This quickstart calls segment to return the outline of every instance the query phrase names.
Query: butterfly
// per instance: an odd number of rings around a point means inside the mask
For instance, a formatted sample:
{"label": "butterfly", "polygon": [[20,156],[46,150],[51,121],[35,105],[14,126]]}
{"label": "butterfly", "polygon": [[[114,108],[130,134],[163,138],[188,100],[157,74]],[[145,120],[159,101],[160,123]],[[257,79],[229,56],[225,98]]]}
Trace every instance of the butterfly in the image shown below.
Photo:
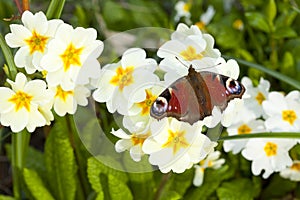
{"label": "butterfly", "polygon": [[226,76],[208,71],[196,72],[194,68],[190,66],[188,71],[188,75],[178,79],[162,92],[153,103],[150,110],[150,115],[159,120],[165,117],[172,117],[184,122],[188,122],[191,125],[196,122],[203,119],[207,116],[212,115],[212,111],[215,105],[222,111],[227,107],[229,101],[235,98],[241,98],[245,91],[245,87],[238,81]]}

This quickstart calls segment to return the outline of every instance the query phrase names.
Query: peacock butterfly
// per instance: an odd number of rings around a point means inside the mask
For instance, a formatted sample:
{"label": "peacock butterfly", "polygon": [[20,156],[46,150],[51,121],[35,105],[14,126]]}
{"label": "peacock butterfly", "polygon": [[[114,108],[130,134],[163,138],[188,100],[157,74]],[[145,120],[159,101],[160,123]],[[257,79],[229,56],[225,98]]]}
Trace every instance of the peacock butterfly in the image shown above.
{"label": "peacock butterfly", "polygon": [[178,79],[162,92],[153,103],[151,107],[150,114],[153,117],[159,120],[165,117],[173,117],[179,120],[192,124],[199,120],[201,120],[208,116],[212,115],[212,110],[214,106],[219,107],[222,111],[226,108],[229,101],[235,98],[241,98],[245,91],[245,87],[238,81],[226,76],[206,71],[200,72],[196,72],[194,68],[190,66],[188,71],[188,75]]}

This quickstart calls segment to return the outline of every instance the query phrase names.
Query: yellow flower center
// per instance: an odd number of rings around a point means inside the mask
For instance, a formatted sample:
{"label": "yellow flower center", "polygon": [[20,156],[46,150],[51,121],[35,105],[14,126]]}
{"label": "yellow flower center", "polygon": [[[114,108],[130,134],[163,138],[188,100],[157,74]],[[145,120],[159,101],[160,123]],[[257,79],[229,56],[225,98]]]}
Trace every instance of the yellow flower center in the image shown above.
{"label": "yellow flower center", "polygon": [[146,133],[148,134],[138,134],[140,135],[134,134],[132,135],[131,140],[134,146],[136,145],[140,145],[142,146],[145,140],[149,137],[150,133]]}
{"label": "yellow flower center", "polygon": [[151,91],[146,89],[145,92],[146,90],[146,99],[142,102],[138,103],[137,105],[142,108],[141,116],[142,115],[147,115],[149,114],[152,103],[156,100],[157,96],[153,95]]}
{"label": "yellow flower center", "polygon": [[237,29],[238,30],[242,30],[244,26],[243,21],[240,19],[236,19],[233,23],[233,28]]}
{"label": "yellow flower center", "polygon": [[189,3],[185,3],[183,7],[183,9],[185,12],[189,12],[191,5]]}
{"label": "yellow flower center", "polygon": [[264,150],[266,154],[268,157],[273,156],[275,156],[277,153],[277,146],[276,144],[271,142],[267,142],[264,148]]}
{"label": "yellow flower center", "polygon": [[260,92],[259,92],[255,98],[260,106],[261,104],[262,106],[262,102],[266,99],[264,95]]}
{"label": "yellow flower center", "polygon": [[65,91],[60,87],[62,86],[57,86],[56,91],[55,97],[58,98],[59,98],[65,102],[69,94],[70,95],[74,95],[74,91],[70,90],[71,91]]}
{"label": "yellow flower center", "polygon": [[128,86],[134,82],[133,76],[132,76],[134,69],[134,67],[132,66],[126,67],[124,70],[120,65],[116,70],[116,75],[111,78],[110,83],[114,85],[119,86],[119,90],[122,91],[123,91],[124,87],[127,86]]}
{"label": "yellow flower center", "polygon": [[40,73],[42,73],[43,78],[47,78],[46,77],[48,73],[46,70],[44,70]]}
{"label": "yellow flower center", "polygon": [[37,31],[33,30],[31,38],[25,39],[25,41],[29,47],[30,51],[30,54],[32,54],[36,51],[41,51],[39,52],[44,53],[48,39],[49,39],[49,37],[43,36],[35,32]]}
{"label": "yellow flower center", "polygon": [[33,98],[33,96],[27,94],[27,93],[20,91],[19,91],[14,94],[16,95],[14,95],[7,101],[11,102],[15,104],[15,110],[16,112],[23,108],[24,107],[29,113],[30,109],[30,105],[31,101]]}
{"label": "yellow flower center", "polygon": [[180,148],[187,148],[189,145],[185,137],[185,131],[178,131],[173,132],[172,130],[168,130],[169,135],[166,143],[161,146],[164,148],[173,148],[173,153],[174,155],[178,152]]}
{"label": "yellow flower center", "polygon": [[296,171],[300,171],[300,163],[293,163],[293,166],[292,164],[291,169]]}
{"label": "yellow flower center", "polygon": [[241,134],[247,134],[252,132],[252,130],[248,125],[244,124],[240,126],[239,125],[238,132],[239,136]]}
{"label": "yellow flower center", "polygon": [[81,63],[80,56],[83,50],[83,47],[79,48],[76,48],[71,42],[68,47],[66,49],[63,54],[60,55],[61,59],[63,60],[64,66],[64,71],[67,71],[70,67],[72,65],[76,66],[80,66],[82,65]]}
{"label": "yellow flower center", "polygon": [[203,58],[203,55],[202,54],[198,54],[196,53],[196,49],[192,46],[188,46],[186,50],[182,51],[180,54],[185,60],[190,61],[195,60],[199,60]]}
{"label": "yellow flower center", "polygon": [[296,115],[295,111],[291,110],[285,110],[283,111],[282,112],[282,118],[285,122],[286,121],[292,125],[293,125],[295,120],[297,119],[297,115]]}

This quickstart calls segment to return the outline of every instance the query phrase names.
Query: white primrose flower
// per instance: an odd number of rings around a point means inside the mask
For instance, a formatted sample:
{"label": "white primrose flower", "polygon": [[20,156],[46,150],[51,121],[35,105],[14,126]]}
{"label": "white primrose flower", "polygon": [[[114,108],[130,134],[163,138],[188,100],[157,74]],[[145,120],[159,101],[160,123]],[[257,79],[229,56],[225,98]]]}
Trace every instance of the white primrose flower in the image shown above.
{"label": "white primrose flower", "polygon": [[160,172],[167,173],[171,170],[176,173],[181,173],[190,168],[195,164],[199,162],[207,156],[213,150],[217,143],[211,141],[208,137],[201,133],[202,127],[203,126],[201,122],[195,123],[191,125],[187,123],[178,121],[174,118],[165,118],[159,121],[153,121],[150,126],[152,135],[145,140],[142,148],[145,153],[150,155],[149,160],[150,164],[159,166]]}
{"label": "white primrose flower", "polygon": [[53,97],[52,93],[48,90],[45,82],[41,80],[37,80],[27,81],[26,77],[23,73],[18,73],[14,82],[10,80],[6,81],[11,85],[12,89],[4,87],[0,87],[0,104],[1,124],[4,126],[9,126],[13,132],[18,132],[26,128],[29,132],[33,132],[36,127],[40,127],[44,126],[49,123],[49,121],[53,120],[53,116],[50,110]]}
{"label": "white primrose flower", "polygon": [[116,142],[115,147],[116,151],[120,153],[126,150],[129,150],[131,158],[135,161],[138,162],[142,159],[141,158],[144,154],[143,149],[142,151],[142,146],[144,142],[150,135],[150,131],[147,131],[138,133],[134,133],[130,135],[127,134],[124,130],[120,129],[119,128],[116,132],[113,128],[112,130],[112,134],[121,139]]}
{"label": "white primrose flower", "polygon": [[199,164],[195,165],[194,164],[195,172],[195,173],[193,181],[193,185],[198,187],[202,185],[203,183],[204,177],[204,173],[205,169],[209,168],[218,169],[225,163],[225,159],[221,158],[220,160],[219,158],[221,154],[221,152],[219,151],[216,151],[209,153],[205,159],[201,161],[200,162]]}
{"label": "white primrose flower", "polygon": [[199,27],[200,30],[206,30],[206,27],[210,22],[214,16],[216,12],[213,6],[210,5],[207,9],[205,13],[203,13],[200,17],[200,21],[195,24]]}
{"label": "white primrose flower", "polygon": [[85,87],[77,84],[73,90],[65,90],[59,85],[60,86],[52,87],[50,88],[55,95],[54,96],[54,103],[53,107],[55,112],[60,116],[64,116],[67,114],[65,113],[73,114],[75,113],[77,109],[77,105],[86,106],[88,103],[87,97],[91,96],[90,95],[90,91],[89,89]]}
{"label": "white primrose flower", "polygon": [[56,32],[58,26],[62,24],[63,21],[55,19],[48,21],[44,13],[40,12],[33,14],[29,11],[24,11],[21,18],[23,25],[14,24],[10,25],[11,32],[4,37],[8,45],[13,48],[20,48],[16,53],[14,60],[17,67],[21,68],[25,68],[26,72],[30,74],[34,73],[36,70],[41,71],[40,62],[41,59],[44,54],[47,53],[48,45],[49,41],[53,38]]}
{"label": "white primrose flower", "polygon": [[212,68],[218,64],[218,58],[220,58],[220,54],[219,50],[213,48],[214,44],[214,40],[212,36],[208,34],[202,34],[202,33],[197,26],[193,26],[189,27],[183,24],[179,24],[175,32],[171,36],[171,40],[163,44],[158,50],[157,55],[163,59],[160,63],[159,67],[166,72],[165,79],[170,79],[175,80],[180,77],[184,76],[188,74],[188,67],[192,64],[194,68],[198,70],[198,71],[206,69]]}
{"label": "white primrose flower", "polygon": [[243,97],[245,106],[250,110],[248,111],[254,113],[257,118],[262,116],[265,117],[267,117],[266,116],[263,109],[262,108],[262,104],[268,97],[270,86],[270,85],[269,81],[265,80],[262,78],[260,78],[260,81],[257,87],[254,87],[252,82],[250,78],[246,77],[243,77],[241,82],[244,85],[246,89],[245,93]]}
{"label": "white primrose flower", "polygon": [[46,76],[46,80],[48,83],[48,85],[52,87],[60,85],[65,90],[72,90],[78,82],[78,77],[81,72],[85,76],[81,76],[80,84],[84,84],[88,83],[90,78],[97,78],[100,74],[100,65],[97,59],[103,49],[103,44],[100,40],[96,40],[97,34],[96,30],[91,28],[85,29],[81,27],[74,28],[70,25],[66,24],[61,24],[58,28],[54,39],[49,42],[48,52],[45,54],[41,60],[41,67],[47,72]]}
{"label": "white primrose flower", "polygon": [[161,86],[155,85],[150,88],[146,89],[145,88],[146,95],[145,99],[139,102],[134,103],[129,109],[128,111],[128,115],[125,115],[123,119],[123,123],[124,127],[128,129],[131,132],[140,132],[147,128],[153,119],[150,116],[150,109],[153,103],[156,99],[163,89],[163,87]]}
{"label": "white primrose flower", "polygon": [[102,70],[98,83],[98,87],[93,94],[93,98],[98,102],[106,102],[106,105],[109,112],[113,113],[116,111],[123,115],[128,115],[128,109],[135,103],[144,101],[146,98],[146,94],[145,89],[152,87],[154,83],[157,83],[160,79],[153,73],[158,65],[154,59],[146,58],[146,52],[142,49],[136,48],[132,48],[125,51],[123,55],[121,60],[117,63],[109,64],[105,66]]}
{"label": "white primrose flower", "polygon": [[263,108],[265,112],[268,117],[265,122],[266,128],[274,132],[283,131],[300,132],[300,126],[300,91],[293,91],[285,96],[281,93],[277,92],[271,92],[268,96],[268,100],[263,101]]}
{"label": "white primrose flower", "polygon": [[175,22],[178,22],[182,17],[186,18],[186,19],[188,22],[191,16],[190,9],[191,5],[190,4],[183,1],[178,1],[175,6],[176,14],[174,18]]}
{"label": "white primrose flower", "polygon": [[[228,127],[227,130],[229,136],[246,134],[257,133],[266,131],[265,127],[264,126],[264,121],[260,120],[253,119],[251,120],[247,120],[247,118],[243,118],[241,117],[242,120]],[[223,146],[225,152],[227,152],[232,151],[233,155],[238,153],[244,148],[248,141],[248,139],[243,139],[241,140],[228,140],[224,141]]]}
{"label": "white primrose flower", "polygon": [[289,179],[292,181],[300,181],[300,161],[298,160],[294,160],[292,165],[291,166],[284,169],[280,171],[280,176],[284,178]]}
{"label": "white primrose flower", "polygon": [[248,160],[252,161],[251,168],[253,175],[259,175],[263,169],[264,171],[263,178],[267,178],[274,172],[279,172],[287,167],[292,165],[292,160],[289,155],[289,150],[295,145],[295,141],[290,139],[263,139],[257,138],[255,139],[250,139],[242,152],[243,157],[244,157]]}

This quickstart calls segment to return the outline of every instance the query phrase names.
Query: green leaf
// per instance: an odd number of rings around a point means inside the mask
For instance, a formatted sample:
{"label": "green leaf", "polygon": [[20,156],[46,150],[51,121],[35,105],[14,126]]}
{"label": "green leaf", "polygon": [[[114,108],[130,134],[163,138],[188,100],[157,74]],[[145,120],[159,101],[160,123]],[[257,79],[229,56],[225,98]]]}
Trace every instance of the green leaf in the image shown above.
{"label": "green leaf", "polygon": [[15,80],[15,77],[18,71],[17,72],[17,68],[14,62],[14,58],[10,48],[8,46],[5,41],[5,40],[1,33],[0,36],[0,46],[2,50],[2,52],[4,56],[7,63],[8,68],[9,70],[9,74],[6,74],[10,80]]}
{"label": "green leaf", "polygon": [[160,199],[161,200],[177,200],[182,199],[182,196],[175,191],[168,191],[164,193],[163,194]]}
{"label": "green leaf", "polygon": [[265,7],[265,11],[264,13],[271,27],[272,25],[273,27],[273,21],[277,13],[277,11],[276,4],[274,0],[269,0],[266,6]]}
{"label": "green leaf", "polygon": [[133,197],[130,191],[130,190],[126,184],[118,179],[118,178],[110,174],[108,174],[108,183],[109,193],[112,200],[126,199],[127,200],[133,199]]}
{"label": "green leaf", "polygon": [[287,193],[295,190],[297,183],[286,179],[281,178],[278,174],[276,174],[270,178],[270,182],[268,186],[265,186],[265,188],[262,192],[261,199],[267,199],[265,198],[271,199],[282,197]]}
{"label": "green leaf", "polygon": [[65,0],[51,0],[50,5],[49,3],[48,9],[46,15],[48,19],[50,19],[54,18],[59,19],[61,15],[65,2]]}
{"label": "green leaf", "polygon": [[0,200],[14,200],[16,199],[10,196],[0,195]]}
{"label": "green leaf", "polygon": [[262,31],[268,33],[270,33],[270,28],[266,19],[265,16],[258,12],[247,12],[245,15],[249,24],[254,28]]}
{"label": "green leaf", "polygon": [[67,135],[69,130],[67,128],[66,122],[61,120],[56,122],[56,123],[51,130],[49,136],[46,141],[45,148],[45,161],[47,172],[49,185],[52,193],[56,199],[72,200],[75,198],[76,188],[76,179],[75,179],[77,168],[75,164],[75,159],[73,150],[71,144]]}
{"label": "green leaf", "polygon": [[297,33],[293,28],[289,27],[281,27],[277,29],[276,29],[272,36],[276,39],[289,38],[297,37]]}
{"label": "green leaf", "polygon": [[154,196],[155,187],[155,183],[153,177],[153,168],[150,164],[148,160],[148,156],[143,156],[141,160],[142,161],[136,162],[131,159],[129,152],[125,152],[123,158],[123,162],[126,169],[130,172],[134,170],[134,172],[145,172],[143,173],[128,173],[129,181],[129,185],[133,194],[136,199],[142,199],[146,200],[147,199],[152,200]]}
{"label": "green leaf", "polygon": [[223,183],[217,190],[218,199],[223,200],[237,200],[241,199],[246,200],[252,200],[254,197],[254,190],[252,182],[248,179],[244,179],[240,178],[232,181]]}
{"label": "green leaf", "polygon": [[100,169],[98,161],[94,158],[89,158],[91,159],[88,159],[87,169],[87,173],[88,179],[93,189],[93,190],[97,192],[97,198],[95,199],[104,199],[104,193],[103,193],[100,179],[101,167]]}
{"label": "green leaf", "polygon": [[39,176],[36,171],[25,168],[23,172],[25,182],[31,194],[35,199],[40,200],[38,199],[49,200],[54,200],[54,199],[50,193],[46,188],[42,180]]}
{"label": "green leaf", "polygon": [[[88,179],[93,189],[97,194],[97,199],[104,199],[105,197],[109,197],[108,188],[108,178],[107,180],[108,175],[111,175],[117,178],[119,181],[124,183],[128,181],[128,179],[127,175],[123,172],[112,169],[100,162],[99,160],[102,160],[103,158],[99,156],[99,159],[92,157],[88,159],[87,169],[87,173]],[[112,160],[111,162],[117,162]],[[119,166],[118,169],[120,169]],[[120,163],[115,163],[118,164]]]}

